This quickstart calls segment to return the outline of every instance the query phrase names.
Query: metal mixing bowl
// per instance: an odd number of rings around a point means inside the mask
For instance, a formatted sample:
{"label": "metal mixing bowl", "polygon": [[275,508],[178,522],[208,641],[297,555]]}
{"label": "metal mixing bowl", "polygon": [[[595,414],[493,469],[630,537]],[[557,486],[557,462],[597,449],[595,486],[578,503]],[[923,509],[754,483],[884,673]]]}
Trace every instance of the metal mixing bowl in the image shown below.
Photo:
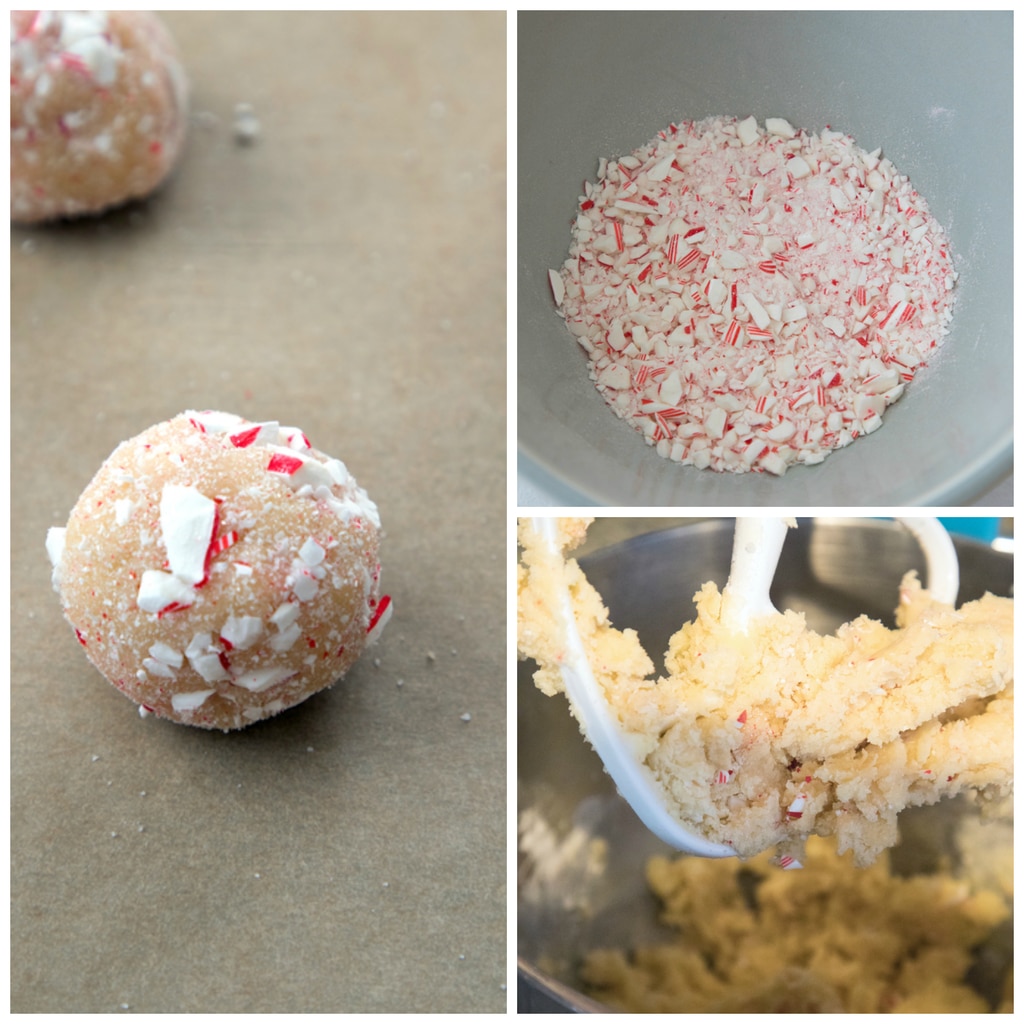
{"label": "metal mixing bowl", "polygon": [[[565,504],[699,506],[953,505],[974,500],[1009,472],[1012,464],[1012,14],[1008,12],[580,12],[521,12],[518,19],[518,407],[520,474]],[[950,236],[960,276],[955,317],[941,352],[886,415],[883,428],[812,467],[795,467],[780,479],[765,473],[730,474],[696,470],[662,458],[610,411],[588,378],[584,354],[556,313],[546,274],[565,260],[582,181],[594,179],[598,158],[627,154],[674,121],[720,115],[780,116],[813,132],[832,126],[849,133],[868,151],[879,146],[912,181]]]}
{"label": "metal mixing bowl", "polygon": [[[576,973],[584,954],[592,948],[631,947],[671,935],[657,923],[655,900],[645,886],[643,868],[650,855],[672,852],[645,829],[615,791],[598,758],[581,737],[562,697],[546,698],[532,685],[532,663],[521,663],[518,684],[518,799],[521,828],[530,834],[521,842],[518,919],[520,1012],[607,1010],[580,992]],[[905,571],[915,568],[924,579],[924,561],[915,540],[891,521],[864,519],[819,519],[803,522],[788,536],[772,593],[776,607],[804,612],[810,628],[826,634],[863,612],[891,625],[900,581]],[[585,574],[604,598],[617,628],[635,628],[656,663],[684,619],[692,616],[692,597],[707,579],[723,585],[728,577],[733,531],[732,520],[710,520],[635,537],[580,558]],[[902,863],[931,864],[945,849],[959,814],[973,813],[960,801],[947,801],[933,807],[913,809],[900,817],[904,842],[893,851],[894,870]],[[960,601],[975,599],[985,592],[1012,596],[1013,556],[982,543],[957,537],[955,541],[961,565]],[[591,837],[607,840],[607,865],[595,871],[586,854]]]}

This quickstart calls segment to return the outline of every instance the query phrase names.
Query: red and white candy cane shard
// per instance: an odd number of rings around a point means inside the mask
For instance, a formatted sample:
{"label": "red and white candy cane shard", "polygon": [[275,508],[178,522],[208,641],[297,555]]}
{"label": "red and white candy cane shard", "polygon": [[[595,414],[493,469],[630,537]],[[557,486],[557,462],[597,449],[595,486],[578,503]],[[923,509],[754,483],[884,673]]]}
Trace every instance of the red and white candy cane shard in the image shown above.
{"label": "red and white candy cane shard", "polygon": [[303,460],[297,457],[280,453],[274,453],[269,460],[267,467],[267,471],[273,473],[291,477],[302,469],[303,465]]}
{"label": "red and white candy cane shard", "polygon": [[702,255],[699,249],[694,248],[686,252],[682,258],[678,261],[677,265],[679,269],[685,269],[693,265],[700,260]]}
{"label": "red and white candy cane shard", "polygon": [[787,817],[792,820],[801,819],[806,803],[806,797],[801,794],[793,800],[787,809]]}
{"label": "red and white candy cane shard", "polygon": [[880,329],[887,327],[891,322],[895,324],[899,322],[908,307],[906,302],[901,301],[894,304],[889,310],[886,316],[880,321],[878,325]]}
{"label": "red and white candy cane shard", "polygon": [[237,531],[231,530],[217,538],[210,546],[210,556],[214,557],[238,543],[239,535]]}
{"label": "red and white candy cane shard", "polygon": [[367,630],[367,643],[373,643],[378,639],[391,617],[393,609],[391,597],[386,595],[381,597],[372,611]]}
{"label": "red and white candy cane shard", "polygon": [[236,447],[244,448],[250,446],[256,441],[261,429],[258,424],[243,431],[230,435],[230,441]]}

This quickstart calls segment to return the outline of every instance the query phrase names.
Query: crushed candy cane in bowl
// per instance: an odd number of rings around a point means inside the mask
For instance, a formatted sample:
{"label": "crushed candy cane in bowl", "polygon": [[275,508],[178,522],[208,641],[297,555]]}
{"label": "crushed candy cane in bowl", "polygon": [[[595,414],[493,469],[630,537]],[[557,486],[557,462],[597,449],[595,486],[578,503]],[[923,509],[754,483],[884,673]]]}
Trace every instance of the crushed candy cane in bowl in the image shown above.
{"label": "crushed candy cane in bowl", "polygon": [[[518,396],[520,478],[563,505],[949,504],[974,501],[1011,471],[1012,458],[1012,233],[1006,213],[1012,203],[1012,158],[1006,139],[982,126],[1010,113],[1011,57],[997,18],[878,13],[680,12],[637,15],[524,13],[520,18]],[[991,94],[960,68],[969,53],[995,69]]]}
{"label": "crushed candy cane in bowl", "polygon": [[664,457],[698,468],[732,472],[765,471],[781,476],[793,463],[818,464],[832,451],[880,428],[885,409],[897,400],[940,343],[952,313],[955,276],[946,235],[912,185],[877,149],[869,154],[838,130],[809,135],[781,118],[767,118],[762,126],[753,116],[672,124],[647,145],[618,160],[600,159],[596,183],[584,184],[568,260],[548,276],[560,315],[587,354],[590,377],[612,409]]}

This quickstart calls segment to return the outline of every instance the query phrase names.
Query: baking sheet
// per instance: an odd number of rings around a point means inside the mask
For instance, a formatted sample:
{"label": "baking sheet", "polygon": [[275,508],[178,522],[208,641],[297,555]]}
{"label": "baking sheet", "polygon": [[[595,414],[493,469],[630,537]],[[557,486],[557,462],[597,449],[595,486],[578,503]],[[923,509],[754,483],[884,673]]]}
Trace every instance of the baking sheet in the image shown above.
{"label": "baking sheet", "polygon": [[[506,955],[505,476],[505,13],[273,13],[177,12],[164,15],[179,43],[192,84],[191,132],[182,166],[159,196],[96,220],[12,233],[12,616],[11,1009],[16,1012],[500,1012],[505,1008]],[[62,525],[83,486],[118,442],[186,408],[215,408],[300,425],[316,446],[343,459],[380,506],[385,531],[383,580],[397,608],[379,646],[339,684],[290,712],[237,734],[209,733],[146,718],[90,667],[61,616],[43,545],[47,526]],[[254,146],[235,143],[230,122],[238,103],[251,103],[263,129]]]}

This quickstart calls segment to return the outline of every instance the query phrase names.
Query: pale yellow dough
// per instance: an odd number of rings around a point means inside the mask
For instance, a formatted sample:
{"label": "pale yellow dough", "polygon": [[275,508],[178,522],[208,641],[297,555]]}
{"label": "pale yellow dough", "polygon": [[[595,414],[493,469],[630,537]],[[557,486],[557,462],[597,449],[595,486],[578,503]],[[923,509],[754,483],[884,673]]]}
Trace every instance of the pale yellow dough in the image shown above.
{"label": "pale yellow dough", "polygon": [[[807,870],[783,872],[772,866],[767,853],[749,862],[653,858],[647,867],[647,881],[661,904],[663,920],[678,931],[680,940],[633,951],[601,950],[588,954],[581,974],[592,995],[618,1010],[637,1012],[718,1013],[782,1012],[919,1013],[988,1013],[990,1005],[964,980],[974,959],[973,948],[1010,916],[1009,904],[997,891],[977,890],[947,874],[896,877],[890,873],[885,854],[865,870],[855,867],[850,856],[837,857],[832,841],[812,836],[807,845]],[[1012,1012],[1012,973],[999,1012]]]}
{"label": "pale yellow dough", "polygon": [[[549,553],[526,519],[520,525],[518,640],[520,656],[537,661],[536,683],[547,695],[560,692],[565,637],[554,627],[559,587],[569,585],[579,628],[592,669],[622,727],[663,787],[677,818],[710,840],[729,845],[744,859],[769,849],[799,859],[807,835],[835,835],[840,853],[851,850],[858,865],[867,865],[896,840],[898,811],[967,791],[989,804],[1008,796],[1012,789],[1013,733],[1013,600],[987,595],[956,610],[932,600],[912,574],[903,579],[895,631],[863,616],[825,637],[808,630],[802,614],[788,612],[755,620],[743,636],[721,624],[722,594],[709,582],[696,596],[697,619],[673,635],[666,657],[667,674],[658,678],[634,631],[614,629],[602,601],[575,562]],[[561,520],[559,534],[564,551],[576,546],[585,535],[588,519]]]}

